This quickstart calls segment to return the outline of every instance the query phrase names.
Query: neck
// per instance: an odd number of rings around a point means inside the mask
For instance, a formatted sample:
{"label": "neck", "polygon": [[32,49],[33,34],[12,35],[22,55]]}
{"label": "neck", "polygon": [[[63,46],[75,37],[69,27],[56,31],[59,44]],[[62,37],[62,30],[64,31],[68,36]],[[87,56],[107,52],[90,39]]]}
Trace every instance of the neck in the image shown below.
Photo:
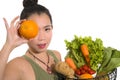
{"label": "neck", "polygon": [[[34,56],[34,52],[33,54],[29,49],[28,52],[34,59],[35,59],[46,66],[46,71],[51,74],[52,72],[51,67],[48,65],[50,61],[50,57],[49,57],[48,53],[46,53],[47,55],[46,59],[45,56],[42,60],[42,58],[38,58],[35,54]],[[46,60],[43,60],[44,59]],[[47,62],[46,63],[46,61],[47,61]]]}
{"label": "neck", "polygon": [[[28,49],[27,54],[28,55],[32,57],[34,57],[30,55],[33,54],[35,56],[40,59],[44,61],[47,61],[48,59],[48,58],[47,54],[48,56],[47,51],[42,52],[38,52]],[[31,53],[31,54],[30,54],[30,53]]]}
{"label": "neck", "polygon": [[41,55],[46,56],[47,50],[45,51],[41,51],[37,52],[39,51],[33,51],[35,50],[28,49],[27,53],[28,51],[29,53],[29,51],[33,54],[37,56],[43,56]]}

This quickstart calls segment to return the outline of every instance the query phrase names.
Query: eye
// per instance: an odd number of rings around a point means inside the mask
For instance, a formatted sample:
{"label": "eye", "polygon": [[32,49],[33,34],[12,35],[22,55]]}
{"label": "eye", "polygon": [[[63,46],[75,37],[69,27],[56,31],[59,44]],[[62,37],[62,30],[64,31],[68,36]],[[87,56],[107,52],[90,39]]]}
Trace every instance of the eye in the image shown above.
{"label": "eye", "polygon": [[50,31],[52,29],[50,28],[45,28],[45,31]]}

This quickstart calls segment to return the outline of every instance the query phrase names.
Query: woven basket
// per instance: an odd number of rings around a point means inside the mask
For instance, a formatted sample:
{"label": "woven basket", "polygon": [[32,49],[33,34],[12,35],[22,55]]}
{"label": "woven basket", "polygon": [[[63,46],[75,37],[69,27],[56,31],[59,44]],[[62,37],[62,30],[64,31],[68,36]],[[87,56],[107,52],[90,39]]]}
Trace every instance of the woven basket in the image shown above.
{"label": "woven basket", "polygon": [[59,79],[57,80],[116,80],[117,74],[117,69],[116,67],[113,71],[105,75],[97,77],[90,79],[78,79],[77,77],[74,79],[67,78],[61,74],[58,73]]}

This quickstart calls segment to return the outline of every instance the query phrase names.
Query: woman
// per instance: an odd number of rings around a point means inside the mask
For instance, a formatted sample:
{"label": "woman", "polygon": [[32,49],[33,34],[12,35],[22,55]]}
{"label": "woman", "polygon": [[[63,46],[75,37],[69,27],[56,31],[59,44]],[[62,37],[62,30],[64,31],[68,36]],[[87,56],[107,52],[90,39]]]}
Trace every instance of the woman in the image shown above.
{"label": "woman", "polygon": [[[45,7],[36,3],[39,1],[35,0],[24,0],[23,3],[24,8],[21,13],[20,17],[20,21],[17,21],[19,17],[16,17],[12,20],[10,25],[8,25],[7,21],[4,17],[4,20],[7,32],[7,38],[5,43],[0,53],[0,64],[3,64],[1,65],[0,66],[0,80],[57,80],[57,75],[56,75],[54,70],[54,66],[56,62],[61,60],[61,57],[59,52],[54,50],[47,50],[48,47],[52,37],[52,31],[53,27],[52,22],[52,18],[50,13],[49,10]],[[20,24],[24,19],[28,20],[32,20],[36,22],[39,28],[39,32],[37,36],[35,38],[28,40],[25,39],[20,37],[18,34],[18,28],[20,25]],[[18,57],[14,59],[7,63],[8,58],[12,50],[18,46],[23,45],[21,44],[27,43],[29,47],[24,56]]]}

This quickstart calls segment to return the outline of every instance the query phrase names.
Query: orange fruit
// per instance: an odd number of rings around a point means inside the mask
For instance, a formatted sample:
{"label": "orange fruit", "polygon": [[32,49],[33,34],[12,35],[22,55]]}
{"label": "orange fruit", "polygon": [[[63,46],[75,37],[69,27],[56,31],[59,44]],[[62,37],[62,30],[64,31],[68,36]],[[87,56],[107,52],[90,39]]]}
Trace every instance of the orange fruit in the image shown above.
{"label": "orange fruit", "polygon": [[94,77],[90,74],[88,73],[87,73],[83,74],[78,77],[81,79],[90,79]]}
{"label": "orange fruit", "polygon": [[18,30],[20,36],[21,36],[27,39],[34,38],[38,33],[38,27],[36,23],[34,21],[30,20],[25,20],[27,21],[23,21],[20,26]]}

